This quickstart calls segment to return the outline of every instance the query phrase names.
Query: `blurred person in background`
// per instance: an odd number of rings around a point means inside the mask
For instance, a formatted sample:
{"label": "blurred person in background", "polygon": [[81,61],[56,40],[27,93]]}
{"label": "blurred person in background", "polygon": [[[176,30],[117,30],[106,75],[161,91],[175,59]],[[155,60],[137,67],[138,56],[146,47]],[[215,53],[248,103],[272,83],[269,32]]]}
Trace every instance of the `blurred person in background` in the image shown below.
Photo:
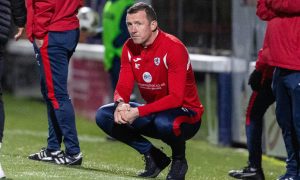
{"label": "blurred person in background", "polygon": [[[7,43],[11,30],[11,20],[12,18],[14,23],[18,28],[18,30],[14,37],[16,41],[20,38],[24,30],[25,25],[26,21],[26,12],[25,1],[23,0],[1,0],[0,3],[0,17],[1,15],[0,22],[0,149],[1,149],[3,137],[4,125],[5,118],[3,101],[2,96],[3,92],[2,85],[2,81],[4,61],[4,48],[6,43]],[[0,178],[6,177],[5,176],[0,163]]]}
{"label": "blurred person in background", "polygon": [[[77,13],[82,4],[81,0],[65,0],[61,1],[43,0],[27,0],[26,2],[28,15],[26,28],[26,32],[29,39],[33,44],[34,49],[40,72],[40,78],[41,92],[46,103],[48,116],[48,132],[47,147],[40,150],[39,152],[29,155],[29,159],[66,165],[81,165],[82,161],[82,154],[80,150],[76,127],[74,109],[67,91],[68,69],[69,61],[77,45],[79,38],[79,21],[77,17]],[[65,152],[61,150],[61,143],[64,142]]]}
{"label": "blurred person in background", "polygon": [[115,89],[118,81],[120,69],[120,62],[122,50],[123,45],[129,37],[128,30],[126,24],[126,19],[127,9],[134,4],[134,0],[108,0],[105,5],[103,11],[102,18],[103,32],[102,36],[103,40],[103,44],[105,48],[104,55],[104,68],[109,72],[111,80],[113,92]]}
{"label": "blurred person in background", "polygon": [[276,115],[277,121],[281,129],[287,153],[286,166],[286,172],[277,179],[282,180],[291,180],[300,179],[300,108],[300,52],[299,50],[300,40],[299,36],[300,32],[300,0],[259,0],[257,14],[262,20],[266,20],[268,24],[267,25],[265,41],[269,49],[270,59],[268,59],[268,65],[276,67],[275,68],[273,76],[272,88],[276,103]]}
{"label": "blurred person in background", "polygon": [[264,180],[265,178],[264,173],[262,167],[262,147],[263,117],[269,106],[273,104],[275,100],[272,90],[271,86],[272,82],[272,77],[274,68],[268,65],[267,62],[266,55],[269,56],[267,47],[265,47],[259,51],[258,60],[257,58],[255,69],[250,75],[248,83],[253,91],[249,100],[249,103],[247,108],[245,126],[247,141],[247,147],[249,155],[248,158],[248,166],[240,170],[233,170],[229,171],[229,176],[239,179]]}
{"label": "blurred person in background", "polygon": [[[262,167],[262,139],[263,121],[263,117],[269,106],[275,102],[275,98],[273,94],[271,85],[274,68],[269,65],[271,56],[269,47],[268,42],[269,35],[266,30],[263,48],[259,52],[258,58],[256,62],[256,66],[254,71],[250,75],[248,83],[253,91],[248,104],[246,116],[246,127],[247,147],[249,155],[248,158],[248,166],[240,170],[233,170],[229,171],[229,176],[239,179],[264,180],[265,178],[264,173]],[[269,27],[269,23],[268,21],[274,18],[274,14],[270,11],[266,5],[264,0],[257,0],[257,10],[256,14],[263,20],[267,21],[267,30]]]}
{"label": "blurred person in background", "polygon": [[[114,99],[115,103],[105,105],[99,108],[96,114],[96,123],[106,133],[116,139],[130,146],[144,156],[145,162],[145,170],[138,175],[141,177],[154,178],[171,163],[171,159],[164,153],[143,136],[147,136],[161,140],[170,146],[172,151],[172,164],[166,179],[184,179],[188,169],[188,165],[185,154],[186,150],[186,141],[194,136],[200,128],[201,122],[201,117],[205,109],[199,100],[197,88],[188,53],[186,48],[181,41],[174,36],[166,33],[158,28],[157,17],[155,11],[150,5],[141,2],[133,5],[127,10],[126,23],[131,38],[127,40],[122,50],[120,75],[114,95]],[[138,103],[130,102],[130,98],[135,82],[137,83],[141,94],[147,104],[143,105]]]}

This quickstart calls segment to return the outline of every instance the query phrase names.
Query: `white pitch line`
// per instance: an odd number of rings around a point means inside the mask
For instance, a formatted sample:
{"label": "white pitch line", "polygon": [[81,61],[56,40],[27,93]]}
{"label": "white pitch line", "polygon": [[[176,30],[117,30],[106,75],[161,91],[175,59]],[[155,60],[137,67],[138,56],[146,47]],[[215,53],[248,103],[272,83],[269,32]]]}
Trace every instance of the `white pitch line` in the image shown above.
{"label": "white pitch line", "polygon": [[[42,131],[33,131],[29,130],[17,129],[12,130],[6,129],[5,132],[5,134],[17,135],[28,136],[34,136],[43,137],[47,138],[48,134],[48,132]],[[88,135],[79,135],[79,141],[85,142],[89,142],[93,143],[98,142],[106,142],[106,139],[101,137]]]}

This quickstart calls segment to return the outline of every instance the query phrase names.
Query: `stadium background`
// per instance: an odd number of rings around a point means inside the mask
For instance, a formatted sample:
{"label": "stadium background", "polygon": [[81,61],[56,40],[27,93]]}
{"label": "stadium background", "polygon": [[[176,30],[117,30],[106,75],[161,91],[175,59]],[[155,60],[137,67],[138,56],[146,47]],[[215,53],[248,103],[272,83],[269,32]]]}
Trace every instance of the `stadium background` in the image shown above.
{"label": "stadium background", "polygon": [[[247,79],[257,55],[257,51],[261,47],[265,28],[265,24],[256,17],[255,12],[256,0],[166,0],[162,1],[156,0],[146,0],[145,2],[151,3],[157,12],[161,29],[177,36],[188,46],[196,76],[200,97],[206,109],[203,119],[203,127],[195,139],[206,140],[210,143],[225,146],[245,146],[244,116],[250,90],[247,84]],[[112,93],[109,85],[108,74],[103,70],[102,61],[103,46],[101,44],[101,35],[93,36],[82,34],[79,45],[70,65],[70,93],[77,112],[93,122],[96,109],[101,105],[110,102]],[[5,79],[5,89],[16,97],[33,97],[39,99],[40,95],[38,81],[38,75],[31,46],[25,39],[18,42],[10,41],[7,47],[7,57]],[[276,123],[274,115],[274,107],[271,107],[265,117],[264,152],[268,155],[276,157],[286,157],[281,137],[281,133]],[[85,4],[101,14],[105,0],[86,0]]]}

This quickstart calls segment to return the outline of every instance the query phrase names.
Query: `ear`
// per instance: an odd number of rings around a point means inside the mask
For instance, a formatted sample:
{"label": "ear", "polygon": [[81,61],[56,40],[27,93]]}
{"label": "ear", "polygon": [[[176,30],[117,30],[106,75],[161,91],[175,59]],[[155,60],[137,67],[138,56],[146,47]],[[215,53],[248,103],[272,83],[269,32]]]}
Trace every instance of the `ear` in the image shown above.
{"label": "ear", "polygon": [[151,29],[152,32],[156,31],[157,27],[158,26],[157,21],[152,21],[150,25]]}

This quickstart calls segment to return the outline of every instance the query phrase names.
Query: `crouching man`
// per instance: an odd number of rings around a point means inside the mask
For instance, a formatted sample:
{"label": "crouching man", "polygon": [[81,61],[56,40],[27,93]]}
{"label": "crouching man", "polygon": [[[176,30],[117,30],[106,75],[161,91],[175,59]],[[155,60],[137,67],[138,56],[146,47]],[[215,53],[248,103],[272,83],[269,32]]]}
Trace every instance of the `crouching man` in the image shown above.
{"label": "crouching man", "polygon": [[[132,147],[145,157],[146,166],[144,171],[138,175],[142,177],[154,178],[171,163],[171,167],[166,179],[184,179],[188,168],[185,152],[186,147],[184,142],[194,136],[199,129],[201,124],[201,119],[204,109],[198,97],[196,84],[189,57],[187,50],[183,43],[175,37],[160,30],[158,26],[156,14],[153,8],[149,5],[142,2],[139,2],[130,7],[127,12],[126,22],[130,37],[124,45],[122,51],[120,77],[114,95],[114,103],[100,107],[96,115],[96,121],[98,126],[109,135],[118,140]],[[160,139],[171,147],[172,151],[172,164],[170,158],[143,136]],[[129,101],[135,82],[137,83],[142,97],[146,101],[145,105],[134,103]]]}

